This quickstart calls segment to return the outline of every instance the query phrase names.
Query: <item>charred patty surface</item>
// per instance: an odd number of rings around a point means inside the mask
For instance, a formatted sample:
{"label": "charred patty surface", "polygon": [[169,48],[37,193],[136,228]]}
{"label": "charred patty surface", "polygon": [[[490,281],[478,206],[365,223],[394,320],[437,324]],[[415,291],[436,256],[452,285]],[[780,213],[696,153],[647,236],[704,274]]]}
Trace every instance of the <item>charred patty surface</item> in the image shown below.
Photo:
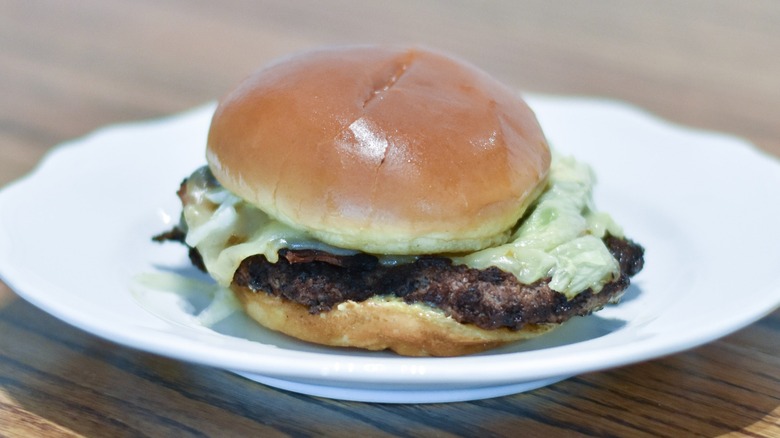
{"label": "charred patty surface", "polygon": [[243,261],[234,276],[234,283],[260,293],[269,293],[305,305],[312,314],[328,311],[340,303],[350,300],[359,302],[376,295],[398,296],[408,303],[424,303],[440,309],[460,323],[471,323],[486,329],[506,328],[519,329],[527,324],[560,323],[578,315],[586,315],[619,298],[628,286],[630,277],[642,269],[644,249],[629,240],[607,236],[604,241],[621,266],[621,275],[615,280],[605,285],[599,293],[587,289],[570,300],[549,287],[549,279],[543,279],[528,285],[520,283],[516,277],[497,268],[475,269],[462,265],[453,265],[450,259],[442,257],[423,257],[412,263],[395,266],[382,266],[374,256],[363,254],[340,256],[313,250],[280,250],[278,263],[271,263],[262,255],[250,257]]}

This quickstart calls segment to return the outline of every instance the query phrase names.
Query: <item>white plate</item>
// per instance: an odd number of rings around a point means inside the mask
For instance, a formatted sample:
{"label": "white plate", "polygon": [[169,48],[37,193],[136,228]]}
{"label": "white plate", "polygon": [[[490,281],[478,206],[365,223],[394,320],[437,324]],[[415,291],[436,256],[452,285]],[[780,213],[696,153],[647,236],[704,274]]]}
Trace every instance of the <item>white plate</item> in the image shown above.
{"label": "white plate", "polygon": [[211,329],[196,325],[192,316],[204,298],[196,293],[186,297],[160,292],[137,293],[137,274],[169,271],[198,278],[180,245],[151,243],[150,236],[167,229],[180,213],[175,191],[181,179],[204,162],[204,144],[213,104],[165,119],[106,128],[55,149],[32,174],[0,192],[0,272],[4,280],[24,298],[62,320],[115,342],[158,354],[230,370],[272,386],[325,397],[376,402],[440,402],[487,398],[535,388],[573,375],[633,363],[692,348],[732,332],[764,316],[780,304],[780,163],[733,137],[674,126],[621,103],[583,98],[528,96],[552,144],[561,152],[573,154],[594,166],[600,181],[596,189],[597,207],[611,213],[631,237],[646,246],[646,268],[635,279],[623,302],[586,318],[577,318],[545,337],[474,356],[454,358],[414,358],[309,345],[260,329],[238,313]]}

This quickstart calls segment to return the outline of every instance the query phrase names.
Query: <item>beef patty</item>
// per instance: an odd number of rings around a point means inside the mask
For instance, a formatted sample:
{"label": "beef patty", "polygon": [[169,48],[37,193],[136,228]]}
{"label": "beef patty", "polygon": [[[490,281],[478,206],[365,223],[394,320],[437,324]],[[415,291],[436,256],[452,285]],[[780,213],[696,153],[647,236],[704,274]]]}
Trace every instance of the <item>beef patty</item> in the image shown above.
{"label": "beef patty", "polygon": [[243,260],[234,276],[234,284],[259,293],[268,293],[305,305],[312,314],[328,311],[338,304],[349,300],[359,302],[376,295],[396,296],[408,303],[423,303],[440,309],[460,323],[471,323],[485,329],[507,328],[520,330],[525,324],[560,323],[578,315],[586,315],[620,298],[630,282],[629,278],[639,272],[643,265],[643,248],[629,240],[606,236],[605,244],[620,263],[621,272],[618,278],[608,283],[597,293],[587,289],[568,301],[565,295],[549,288],[549,277],[530,284],[520,283],[515,276],[494,267],[476,269],[461,265],[453,265],[450,259],[443,257],[421,257],[412,263],[393,266],[383,266],[371,255],[363,254],[340,256],[320,251],[281,249],[278,263],[271,263],[262,255],[253,256]]}
{"label": "beef patty", "polygon": [[[382,266],[374,256],[366,254],[342,256],[319,251],[282,249],[277,263],[271,263],[262,255],[250,256],[241,263],[234,276],[233,283],[259,293],[269,293],[305,305],[312,314],[328,311],[338,304],[349,300],[359,302],[376,295],[396,296],[408,303],[423,303],[440,309],[460,323],[471,323],[485,329],[507,328],[520,329],[526,324],[561,323],[573,317],[586,315],[620,298],[630,282],[630,278],[643,268],[643,248],[629,240],[606,236],[605,243],[620,265],[620,276],[608,283],[596,294],[589,288],[568,301],[565,295],[549,288],[549,277],[530,284],[520,283],[515,276],[494,267],[476,269],[461,265],[453,265],[450,259],[436,256],[421,257],[412,263],[394,266]],[[171,231],[154,239],[183,241],[184,235],[181,231]],[[196,249],[190,248],[190,257],[194,265],[206,271]]]}

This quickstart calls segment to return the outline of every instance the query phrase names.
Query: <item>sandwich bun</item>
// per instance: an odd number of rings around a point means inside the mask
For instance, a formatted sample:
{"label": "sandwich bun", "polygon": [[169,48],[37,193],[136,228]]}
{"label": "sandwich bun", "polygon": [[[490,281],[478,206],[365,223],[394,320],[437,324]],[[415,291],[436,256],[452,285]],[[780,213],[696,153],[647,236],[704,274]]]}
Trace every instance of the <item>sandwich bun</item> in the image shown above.
{"label": "sandwich bun", "polygon": [[251,75],[221,101],[215,113],[208,138],[207,159],[213,174],[227,189],[282,222],[333,246],[378,254],[424,254],[473,251],[505,242],[511,229],[544,187],[552,156],[534,113],[516,93],[471,65],[433,51],[417,48],[361,46],[320,49],[284,58]]}
{"label": "sandwich bun", "polygon": [[375,296],[362,302],[346,301],[328,312],[312,315],[304,306],[267,293],[253,291],[248,288],[234,285],[231,288],[249,316],[268,328],[308,342],[337,347],[354,347],[369,350],[391,350],[404,356],[458,356],[485,351],[509,343],[538,336],[558,326],[558,324],[527,324],[520,330],[512,330],[505,328],[486,330],[471,324],[462,324],[447,316],[442,311],[421,303],[408,304],[399,299]]}
{"label": "sandwich bun", "polygon": [[[552,154],[535,115],[519,95],[474,66],[431,50],[416,48],[354,46],[319,49],[284,58],[251,75],[221,101],[212,119],[206,154],[211,173],[226,189],[278,221],[332,247],[382,256],[463,254],[505,243],[528,207],[546,187]],[[478,352],[547,332],[559,323],[525,324],[519,329],[487,329],[458,322],[443,311],[423,303],[405,303],[401,298],[375,295],[363,301],[347,300],[324,312],[313,312],[306,306],[264,290],[236,284],[235,278],[231,287],[249,316],[268,328],[307,341],[325,345],[391,351],[410,356],[454,356]]]}

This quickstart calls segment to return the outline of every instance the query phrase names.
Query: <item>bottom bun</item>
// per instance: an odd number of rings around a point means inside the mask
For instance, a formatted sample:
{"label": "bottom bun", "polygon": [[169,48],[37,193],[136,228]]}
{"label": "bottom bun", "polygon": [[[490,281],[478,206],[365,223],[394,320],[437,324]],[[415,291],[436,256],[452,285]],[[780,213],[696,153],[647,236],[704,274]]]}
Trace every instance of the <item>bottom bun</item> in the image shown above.
{"label": "bottom bun", "polygon": [[233,285],[231,288],[249,316],[265,327],[308,342],[339,347],[354,347],[371,350],[383,350],[388,349],[405,356],[457,356],[485,351],[508,343],[537,336],[549,331],[560,324],[529,324],[521,330],[498,329],[488,330],[469,324],[462,324],[447,316],[442,311],[423,304],[407,304],[400,299],[376,296],[362,302],[347,301],[326,312],[312,315],[303,305],[263,292],[255,292],[245,287]]}

